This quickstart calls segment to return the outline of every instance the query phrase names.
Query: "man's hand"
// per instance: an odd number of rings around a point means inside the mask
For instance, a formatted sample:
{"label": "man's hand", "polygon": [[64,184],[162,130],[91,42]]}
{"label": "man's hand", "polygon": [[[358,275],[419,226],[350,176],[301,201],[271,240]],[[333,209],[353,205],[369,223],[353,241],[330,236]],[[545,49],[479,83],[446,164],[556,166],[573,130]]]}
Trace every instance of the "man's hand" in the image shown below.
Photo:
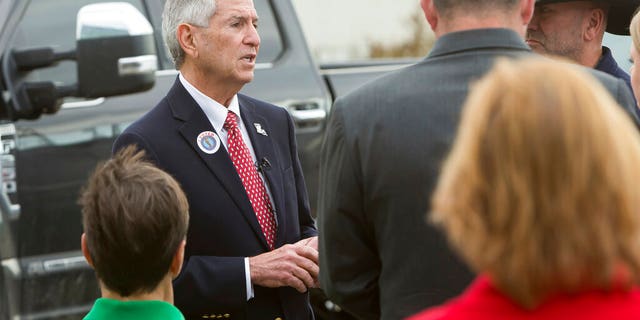
{"label": "man's hand", "polygon": [[303,246],[308,246],[312,248],[317,251],[318,251],[318,237],[316,236],[308,238],[304,239],[303,239],[294,244],[296,245]]}
{"label": "man's hand", "polygon": [[256,256],[249,258],[251,278],[252,283],[258,285],[265,287],[277,287],[288,286],[292,287],[301,293],[305,292],[310,288],[318,288],[318,275],[319,269],[318,262],[317,237],[307,239],[303,239],[295,244],[289,244],[272,251]]}

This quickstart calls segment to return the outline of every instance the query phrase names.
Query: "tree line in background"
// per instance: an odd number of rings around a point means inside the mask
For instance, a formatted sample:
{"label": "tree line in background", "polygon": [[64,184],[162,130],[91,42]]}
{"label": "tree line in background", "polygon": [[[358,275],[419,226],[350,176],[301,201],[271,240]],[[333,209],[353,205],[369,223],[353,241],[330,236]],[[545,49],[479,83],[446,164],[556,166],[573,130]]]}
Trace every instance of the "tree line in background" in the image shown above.
{"label": "tree line in background", "polygon": [[369,57],[374,59],[387,58],[418,57],[425,56],[432,46],[435,41],[435,37],[426,22],[421,10],[416,10],[415,13],[409,16],[408,21],[409,26],[406,30],[412,35],[402,42],[391,44],[379,41],[370,41],[369,48]]}

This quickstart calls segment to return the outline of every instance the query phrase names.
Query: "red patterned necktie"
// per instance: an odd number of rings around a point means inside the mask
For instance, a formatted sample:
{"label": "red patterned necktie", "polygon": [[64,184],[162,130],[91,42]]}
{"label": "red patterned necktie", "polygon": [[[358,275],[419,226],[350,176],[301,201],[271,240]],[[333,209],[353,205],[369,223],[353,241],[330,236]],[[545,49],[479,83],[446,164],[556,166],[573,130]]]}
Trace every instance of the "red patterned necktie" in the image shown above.
{"label": "red patterned necktie", "polygon": [[251,204],[270,249],[274,249],[276,226],[271,203],[262,180],[259,175],[248,148],[242,139],[242,135],[238,125],[236,115],[231,111],[229,111],[223,127],[227,130],[228,138],[228,152],[245,189]]}

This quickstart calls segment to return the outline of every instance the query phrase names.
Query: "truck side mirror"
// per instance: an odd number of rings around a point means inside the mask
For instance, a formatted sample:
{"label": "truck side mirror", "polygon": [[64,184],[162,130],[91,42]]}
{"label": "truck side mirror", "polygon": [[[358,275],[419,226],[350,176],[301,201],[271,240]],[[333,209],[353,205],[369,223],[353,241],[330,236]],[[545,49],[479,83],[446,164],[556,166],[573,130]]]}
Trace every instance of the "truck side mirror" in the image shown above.
{"label": "truck side mirror", "polygon": [[131,93],[150,89],[155,84],[155,72],[157,68],[157,59],[153,35],[153,28],[147,20],[133,5],[123,2],[88,4],[79,10],[77,18],[76,37],[77,43],[76,54],[78,78],[78,96],[89,98],[93,98]]}
{"label": "truck side mirror", "polygon": [[[5,116],[12,120],[23,119],[36,119],[43,114],[52,114],[58,111],[62,103],[62,98],[70,96],[89,98],[94,98],[132,93],[150,89],[155,84],[155,72],[157,68],[157,59],[153,36],[153,29],[145,17],[132,4],[121,2],[88,4],[78,11],[76,29],[76,50],[57,52],[51,47],[24,49],[13,49],[5,61],[9,71],[8,79],[13,85],[11,91],[11,105],[1,117]],[[34,70],[54,66],[63,60],[75,60],[77,64],[78,83],[68,84],[60,84],[55,81],[29,81],[28,74]]]}

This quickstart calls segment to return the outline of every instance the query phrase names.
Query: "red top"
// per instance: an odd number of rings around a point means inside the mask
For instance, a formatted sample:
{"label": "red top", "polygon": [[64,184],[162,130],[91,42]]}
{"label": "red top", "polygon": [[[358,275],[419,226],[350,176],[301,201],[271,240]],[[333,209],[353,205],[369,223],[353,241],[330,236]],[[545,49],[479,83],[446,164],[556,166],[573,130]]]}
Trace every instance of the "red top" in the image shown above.
{"label": "red top", "polygon": [[466,290],[463,294],[441,306],[427,309],[407,319],[410,320],[498,320],[502,319],[517,320],[543,319],[548,320],[563,320],[570,319],[591,320],[614,319],[618,320],[631,319],[640,319],[640,287],[633,287],[631,291],[616,290],[608,292],[600,290],[589,291],[573,295],[560,295],[546,301],[534,310],[527,310],[519,306],[496,288],[486,276],[479,276]]}

